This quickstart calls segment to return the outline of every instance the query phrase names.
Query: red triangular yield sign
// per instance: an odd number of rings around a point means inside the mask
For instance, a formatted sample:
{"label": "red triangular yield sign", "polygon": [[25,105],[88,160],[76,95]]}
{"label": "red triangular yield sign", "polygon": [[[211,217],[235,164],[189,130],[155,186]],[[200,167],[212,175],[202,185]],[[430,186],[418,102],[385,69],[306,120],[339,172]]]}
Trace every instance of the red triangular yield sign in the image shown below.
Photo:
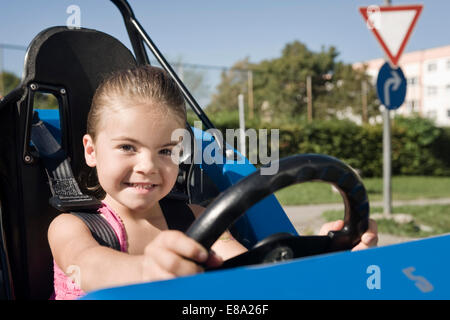
{"label": "red triangular yield sign", "polygon": [[421,12],[423,8],[423,5],[407,5],[403,6],[372,6],[359,8],[359,10],[366,22],[369,29],[371,29],[380,44],[393,65],[397,66],[398,62]]}

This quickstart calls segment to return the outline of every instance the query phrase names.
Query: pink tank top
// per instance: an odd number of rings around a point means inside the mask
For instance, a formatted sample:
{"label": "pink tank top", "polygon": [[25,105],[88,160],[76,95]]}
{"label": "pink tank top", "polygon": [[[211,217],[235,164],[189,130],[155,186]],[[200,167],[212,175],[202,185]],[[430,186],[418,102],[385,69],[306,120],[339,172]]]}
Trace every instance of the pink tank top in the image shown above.
{"label": "pink tank top", "polygon": [[[73,300],[82,297],[86,293],[78,286],[77,281],[82,275],[81,270],[76,266],[69,266],[67,272],[71,276],[67,276],[54,261],[54,290],[55,290],[53,298],[56,300]],[[123,223],[118,215],[104,202],[102,202],[103,206],[97,210],[107,221],[112,227],[118,237],[121,249],[121,252],[127,252],[128,250],[126,231]]]}

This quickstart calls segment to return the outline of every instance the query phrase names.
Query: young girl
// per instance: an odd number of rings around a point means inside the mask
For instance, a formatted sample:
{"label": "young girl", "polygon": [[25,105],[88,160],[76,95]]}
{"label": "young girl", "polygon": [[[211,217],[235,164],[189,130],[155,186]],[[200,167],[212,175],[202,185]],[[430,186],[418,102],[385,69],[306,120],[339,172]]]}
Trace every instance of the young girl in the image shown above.
{"label": "young girl", "polygon": [[[98,181],[105,194],[99,212],[113,228],[119,239],[121,251],[102,246],[94,239],[89,229],[81,219],[71,214],[61,214],[52,221],[48,231],[48,238],[54,261],[55,299],[72,299],[80,297],[87,291],[113,286],[167,279],[194,274],[203,271],[199,263],[218,267],[223,260],[245,252],[245,248],[227,232],[213,245],[210,252],[180,231],[169,230],[160,201],[169,193],[175,183],[179,168],[170,155],[179,141],[171,141],[172,131],[186,127],[186,113],[184,99],[175,82],[161,69],[149,65],[115,73],[105,80],[96,91],[88,117],[87,133],[83,138],[86,164],[96,170]],[[366,234],[366,241],[360,243],[355,249],[365,248],[376,244],[376,231],[371,223],[371,228]],[[204,208],[190,203],[189,208],[195,217],[199,216]],[[342,228],[339,223],[324,225],[322,232]],[[74,271],[75,278],[69,276]]]}

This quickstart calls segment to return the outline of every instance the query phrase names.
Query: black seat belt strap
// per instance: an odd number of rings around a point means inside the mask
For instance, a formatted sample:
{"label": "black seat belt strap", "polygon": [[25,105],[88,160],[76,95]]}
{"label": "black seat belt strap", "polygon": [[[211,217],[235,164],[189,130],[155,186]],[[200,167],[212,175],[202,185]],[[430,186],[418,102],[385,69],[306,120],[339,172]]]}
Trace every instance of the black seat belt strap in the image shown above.
{"label": "black seat belt strap", "polygon": [[[120,251],[121,249],[119,240],[115,232],[111,226],[100,214],[91,212],[70,212],[70,214],[74,215],[83,220],[88,227],[96,241],[101,245]],[[177,230],[185,232],[195,219],[195,217],[192,211],[187,204],[183,201],[166,198],[162,198],[159,202],[167,224],[170,230]]]}
{"label": "black seat belt strap", "polygon": [[108,247],[116,250],[121,251],[120,243],[118,238],[115,232],[111,226],[101,215],[97,213],[81,212],[71,212],[71,214],[76,216],[83,220],[88,227],[92,234],[94,238],[100,245]]}
{"label": "black seat belt strap", "polygon": [[40,157],[43,161],[48,177],[51,191],[53,195],[49,202],[55,208],[63,212],[67,212],[87,209],[87,210],[99,208],[101,204],[99,200],[93,197],[83,194],[80,189],[76,180],[73,175],[69,160],[64,151],[42,121],[38,117],[36,111],[33,116],[33,121],[31,133],[31,140],[38,152]]}

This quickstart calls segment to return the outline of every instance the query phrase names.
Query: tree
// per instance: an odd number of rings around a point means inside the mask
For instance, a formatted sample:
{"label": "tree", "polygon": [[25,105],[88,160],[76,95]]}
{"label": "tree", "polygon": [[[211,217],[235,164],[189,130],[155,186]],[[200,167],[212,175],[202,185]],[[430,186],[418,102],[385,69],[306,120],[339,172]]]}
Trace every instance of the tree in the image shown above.
{"label": "tree", "polygon": [[199,103],[201,105],[203,104],[201,100],[205,100],[209,98],[209,93],[210,89],[207,84],[206,79],[205,72],[198,70],[196,66],[189,65],[183,62],[183,58],[179,55],[173,64],[175,71],[180,79],[188,89],[189,91]]}
{"label": "tree", "polygon": [[317,54],[312,52],[303,44],[295,40],[294,42],[286,45],[282,52],[281,57],[274,59],[261,62],[255,69],[258,71],[254,78],[254,93],[256,105],[261,105],[264,101],[268,101],[270,105],[279,116],[283,117],[291,118],[302,113],[306,114],[307,103],[306,80],[309,75],[312,79],[312,96],[316,97],[320,94],[319,87],[324,85],[325,80],[323,76],[333,71],[333,63],[337,53],[334,47],[329,48],[328,51],[323,50]]}
{"label": "tree", "polygon": [[10,72],[5,71],[0,74],[1,79],[2,77],[2,82],[0,82],[4,85],[0,88],[0,94],[1,96],[5,96],[20,84],[20,78],[19,78],[14,74]]}
{"label": "tree", "polygon": [[365,80],[369,88],[367,96],[369,115],[373,115],[377,112],[375,92],[364,70],[354,70],[352,65],[336,61],[338,54],[336,47],[322,48],[320,52],[313,52],[299,41],[295,41],[285,46],[280,57],[255,64],[251,64],[247,59],[238,62],[228,71],[222,73],[222,79],[212,100],[207,110],[231,110],[236,109],[238,93],[247,93],[246,83],[247,75],[243,72],[235,72],[240,69],[249,69],[253,70],[254,98],[256,109],[260,109],[263,104],[269,105],[276,118],[281,121],[295,121],[306,117],[308,98],[306,84],[307,77],[311,77],[312,83],[312,91],[313,117],[321,119],[336,117],[338,111],[352,110],[354,114],[361,115],[362,111],[361,83]]}
{"label": "tree", "polygon": [[[365,69],[361,69],[355,70],[351,64],[345,64],[341,62],[336,62],[333,69],[333,74],[328,77],[328,79],[323,86],[316,87],[319,93],[314,101],[316,108],[320,113],[320,118],[327,118],[335,116],[338,111],[342,111],[347,112],[351,111],[354,115],[363,116],[363,94],[366,95],[367,106],[367,117],[369,118],[379,114],[377,99],[375,89],[371,83],[370,76],[366,74]],[[367,90],[364,94],[363,90]],[[363,83],[365,83],[365,89]]]}
{"label": "tree", "polygon": [[252,67],[246,57],[245,59],[237,62],[232,66],[230,70],[223,71],[221,75],[221,81],[217,88],[217,93],[213,95],[211,101],[206,110],[209,113],[214,113],[219,111],[228,110],[228,111],[237,110],[238,102],[238,94],[247,94],[248,91],[247,80],[248,75],[247,70]]}
{"label": "tree", "polygon": [[[0,91],[0,96],[6,96],[10,92],[20,85],[21,80],[14,73],[9,72],[5,71],[0,74],[3,84],[3,91]],[[37,92],[34,98],[34,107],[36,108],[53,109],[58,107],[58,103],[56,97],[51,94]]]}

